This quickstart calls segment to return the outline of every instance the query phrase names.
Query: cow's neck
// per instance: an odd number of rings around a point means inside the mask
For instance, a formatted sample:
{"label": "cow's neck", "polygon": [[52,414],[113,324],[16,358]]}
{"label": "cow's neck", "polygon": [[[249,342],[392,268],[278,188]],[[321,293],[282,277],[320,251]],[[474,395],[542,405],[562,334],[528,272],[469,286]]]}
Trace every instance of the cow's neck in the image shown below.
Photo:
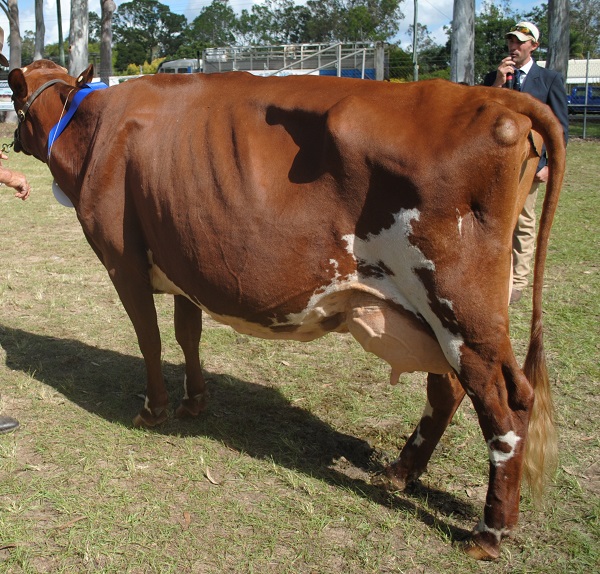
{"label": "cow's neck", "polygon": [[81,184],[88,161],[97,121],[94,113],[80,110],[71,121],[69,126],[54,143],[47,159],[47,163],[54,178],[62,190],[76,207],[78,207]]}

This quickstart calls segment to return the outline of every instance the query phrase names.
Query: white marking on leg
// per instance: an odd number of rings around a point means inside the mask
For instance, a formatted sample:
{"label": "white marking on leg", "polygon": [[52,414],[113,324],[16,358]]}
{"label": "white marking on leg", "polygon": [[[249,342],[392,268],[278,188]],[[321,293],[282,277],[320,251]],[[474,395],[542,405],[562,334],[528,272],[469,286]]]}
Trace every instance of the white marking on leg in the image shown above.
{"label": "white marking on leg", "polygon": [[432,418],[433,414],[433,408],[431,405],[429,401],[427,401],[422,417],[423,418],[427,417]]}
{"label": "white marking on leg", "polygon": [[[413,445],[418,448],[424,443],[426,439],[423,436],[420,431],[420,426],[421,428],[420,422],[417,427],[415,432],[415,436],[413,440]],[[433,408],[428,400],[427,401],[421,418],[421,422],[425,418],[432,418],[433,414]]]}
{"label": "white marking on leg", "polygon": [[[511,459],[515,454],[517,444],[521,439],[514,431],[510,431],[502,436],[495,436],[487,442],[490,461],[495,466],[499,466],[503,463]],[[495,442],[501,442],[507,444],[510,448],[510,452],[505,452],[493,449],[491,445]]]}
{"label": "white marking on leg", "polygon": [[187,385],[187,374],[184,374],[184,379],[183,383],[184,393],[183,400],[187,400],[189,397]]}
{"label": "white marking on leg", "polygon": [[422,445],[425,440],[425,438],[421,435],[420,430],[420,424],[419,424],[416,429],[415,434],[413,441],[413,445],[418,448]]}
{"label": "white marking on leg", "polygon": [[145,397],[144,405],[144,409],[151,413],[151,410],[149,406],[149,399],[146,395]]}
{"label": "white marking on leg", "polygon": [[510,534],[510,530],[505,528],[503,529],[495,529],[487,526],[483,518],[482,518],[477,525],[474,530],[477,533],[483,533],[485,532],[490,533],[495,536],[498,542],[500,542],[503,536]]}

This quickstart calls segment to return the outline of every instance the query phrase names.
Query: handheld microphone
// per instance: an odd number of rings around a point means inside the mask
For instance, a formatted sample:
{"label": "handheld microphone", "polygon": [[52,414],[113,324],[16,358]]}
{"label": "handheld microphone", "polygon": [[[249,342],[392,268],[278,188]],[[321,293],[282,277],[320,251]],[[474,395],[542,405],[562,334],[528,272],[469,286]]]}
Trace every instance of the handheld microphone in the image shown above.
{"label": "handheld microphone", "polygon": [[511,70],[511,72],[507,73],[506,78],[506,87],[509,89],[513,89],[514,87],[514,74]]}

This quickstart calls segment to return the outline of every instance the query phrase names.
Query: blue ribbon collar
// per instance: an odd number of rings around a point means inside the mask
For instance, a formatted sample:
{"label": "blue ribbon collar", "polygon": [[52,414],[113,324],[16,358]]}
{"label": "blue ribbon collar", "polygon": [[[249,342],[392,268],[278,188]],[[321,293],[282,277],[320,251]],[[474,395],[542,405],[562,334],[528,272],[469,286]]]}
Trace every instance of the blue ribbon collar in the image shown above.
{"label": "blue ribbon collar", "polygon": [[86,84],[76,92],[67,112],[51,130],[48,139],[48,158],[50,157],[51,149],[54,143],[67,126],[77,110],[82,101],[92,92],[99,89],[103,89],[108,87],[105,83],[99,82],[95,82]]}

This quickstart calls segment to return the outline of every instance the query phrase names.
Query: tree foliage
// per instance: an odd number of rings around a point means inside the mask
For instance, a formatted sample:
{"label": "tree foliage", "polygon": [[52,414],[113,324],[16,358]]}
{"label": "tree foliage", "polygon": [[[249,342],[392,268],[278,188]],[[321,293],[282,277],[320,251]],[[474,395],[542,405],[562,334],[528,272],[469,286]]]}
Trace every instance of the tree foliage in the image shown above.
{"label": "tree foliage", "polygon": [[260,4],[254,4],[250,10],[244,9],[239,16],[235,14],[228,0],[212,0],[188,26],[184,17],[172,14],[168,8],[156,0],[133,0],[119,6],[115,13],[113,22],[114,38],[118,55],[116,63],[117,68],[124,69],[131,63],[139,64],[158,56],[183,57],[194,57],[205,48],[232,45],[269,45],[311,42],[318,43],[389,40],[396,34],[403,15],[400,9],[401,0],[310,0],[303,6],[291,0],[265,0]]}
{"label": "tree foliage", "polygon": [[[267,45],[309,43],[396,41],[400,22],[404,17],[401,8],[403,0],[309,0],[301,4],[296,0],[264,0],[236,14],[228,0],[214,0],[203,8],[195,19],[189,24],[184,16],[173,13],[169,7],[156,0],[132,0],[119,6],[113,14],[112,38],[115,51],[115,71],[124,71],[129,64],[140,66],[159,57],[180,58],[197,58],[204,48],[231,45]],[[509,0],[485,0],[475,20],[475,81],[479,82],[486,72],[497,67],[498,63],[506,54],[505,32],[520,19],[536,22],[542,34],[537,57],[544,60],[548,44],[548,5],[543,3],[525,12],[519,11],[518,4]],[[571,57],[585,57],[588,51],[594,57],[600,57],[600,0],[571,0]],[[450,42],[440,45],[433,41],[426,26],[418,25],[418,58],[420,79],[443,75],[450,62]],[[393,78],[413,79],[412,50],[403,50],[397,42],[390,51],[390,73]],[[101,21],[96,13],[89,12],[89,41],[95,43],[101,40]],[[30,38],[26,32],[23,50],[24,59],[31,57]],[[5,11],[17,0],[0,0]]]}
{"label": "tree foliage", "polygon": [[118,68],[125,69],[129,63],[139,64],[145,61],[151,61],[156,57],[175,54],[185,38],[184,31],[187,26],[187,19],[182,15],[175,14],[165,5],[155,0],[133,0],[119,6],[113,17],[113,36],[116,46],[117,55],[116,64]]}
{"label": "tree foliage", "polygon": [[596,58],[600,57],[600,0],[571,0],[571,54],[580,57],[587,57],[588,52],[592,58]]}

